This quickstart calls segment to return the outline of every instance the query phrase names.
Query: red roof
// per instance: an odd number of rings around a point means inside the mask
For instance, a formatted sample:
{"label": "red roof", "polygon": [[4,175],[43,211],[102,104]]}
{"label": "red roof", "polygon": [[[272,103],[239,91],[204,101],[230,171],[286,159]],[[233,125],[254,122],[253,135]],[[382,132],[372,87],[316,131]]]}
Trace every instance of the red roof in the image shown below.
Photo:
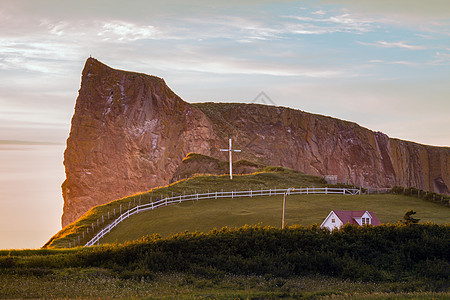
{"label": "red roof", "polygon": [[[355,220],[355,218],[361,218],[367,210],[351,211],[349,211],[333,210],[334,213],[341,221],[344,224],[348,223],[358,225],[358,224]],[[371,225],[375,226],[377,225],[381,225],[380,221],[374,213],[370,211],[367,211],[371,217]]]}

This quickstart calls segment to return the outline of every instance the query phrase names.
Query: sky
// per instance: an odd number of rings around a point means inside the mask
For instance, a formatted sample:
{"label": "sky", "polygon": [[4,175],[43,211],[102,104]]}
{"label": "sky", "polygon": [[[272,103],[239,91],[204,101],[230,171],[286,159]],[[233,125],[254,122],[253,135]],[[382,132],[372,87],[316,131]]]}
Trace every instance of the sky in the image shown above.
{"label": "sky", "polygon": [[364,1],[354,0],[282,1],[253,0],[199,1],[130,1],[0,0],[0,140],[28,140],[64,143],[68,134],[84,62],[90,55],[114,68],[141,72],[162,77],[171,88],[187,102],[258,102],[263,100],[254,98],[262,91],[277,105],[352,121],[375,131],[382,131],[390,136],[426,144],[450,146],[450,2],[445,0],[428,0]]}
{"label": "sky", "polygon": [[[187,102],[226,102],[269,103],[355,122],[371,130],[383,132],[391,137],[437,146],[450,146],[450,0],[389,0],[365,1],[355,0],[277,1],[261,0],[193,1],[171,0],[159,1],[77,0],[0,0],[0,141],[11,140],[57,143],[63,145],[68,136],[84,63],[91,56],[114,68],[145,73],[164,78],[171,89]],[[16,150],[7,146],[2,153],[3,162],[17,162],[17,172],[26,172],[26,164],[40,165],[52,156],[47,173],[38,176],[46,183],[30,183],[30,177],[16,175],[14,184],[7,180],[16,170],[0,164],[0,206],[11,211],[10,217],[20,221],[23,216],[12,214],[11,203],[5,200],[15,198],[17,203],[55,203],[56,212],[48,212],[48,218],[59,223],[62,204],[60,185],[64,178],[62,166],[62,147],[50,157],[47,150]],[[47,191],[30,198],[31,186],[54,187],[51,194]],[[31,228],[39,221],[28,218],[21,222]],[[53,224],[46,237],[40,238],[45,242],[55,231]],[[256,98],[263,91],[268,98]]]}

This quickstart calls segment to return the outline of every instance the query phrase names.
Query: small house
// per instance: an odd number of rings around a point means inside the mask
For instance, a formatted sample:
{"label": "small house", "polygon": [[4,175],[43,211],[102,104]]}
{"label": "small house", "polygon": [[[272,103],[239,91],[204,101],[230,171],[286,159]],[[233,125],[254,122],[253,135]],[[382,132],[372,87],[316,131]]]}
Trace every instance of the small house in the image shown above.
{"label": "small house", "polygon": [[338,176],[336,175],[326,175],[323,177],[327,184],[336,185],[338,182]]}
{"label": "small house", "polygon": [[343,225],[348,223],[356,225],[371,225],[375,226],[381,224],[380,220],[377,217],[373,212],[364,210],[352,211],[332,210],[322,223],[320,227],[323,228],[328,228],[329,230],[338,229]]}

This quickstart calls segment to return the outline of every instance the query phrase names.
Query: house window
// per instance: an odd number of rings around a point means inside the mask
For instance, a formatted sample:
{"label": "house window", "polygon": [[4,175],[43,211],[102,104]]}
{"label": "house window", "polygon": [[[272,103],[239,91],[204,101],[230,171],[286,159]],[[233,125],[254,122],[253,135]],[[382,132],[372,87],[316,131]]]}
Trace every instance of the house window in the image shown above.
{"label": "house window", "polygon": [[362,218],[362,225],[366,224],[370,224],[370,219],[368,218]]}
{"label": "house window", "polygon": [[333,222],[331,223],[335,223],[335,219],[333,217],[331,221]]}

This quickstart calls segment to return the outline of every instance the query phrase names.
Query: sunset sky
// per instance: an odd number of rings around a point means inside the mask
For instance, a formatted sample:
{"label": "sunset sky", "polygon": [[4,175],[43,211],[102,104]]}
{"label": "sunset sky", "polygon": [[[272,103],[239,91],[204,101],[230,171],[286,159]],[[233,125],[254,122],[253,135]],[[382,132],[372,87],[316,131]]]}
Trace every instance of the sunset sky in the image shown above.
{"label": "sunset sky", "polygon": [[[356,0],[278,1],[252,0],[202,1],[176,1],[56,0],[0,0],[0,141],[11,140],[49,142],[63,144],[67,138],[85,60],[91,56],[114,68],[142,72],[164,78],[169,87],[187,102],[254,102],[259,92],[265,92],[275,104],[355,122],[374,131],[381,131],[392,137],[433,145],[450,146],[450,0],[390,0],[364,1]],[[54,158],[57,164],[46,172],[58,172],[57,176],[39,176],[53,187],[56,199],[41,199],[42,195],[26,201],[54,201],[59,208],[48,217],[59,224],[62,202],[60,193],[62,153]],[[15,199],[21,200],[20,189],[0,180],[0,208],[5,209],[5,199],[12,197],[5,190],[15,190]],[[9,178],[6,169],[0,164],[0,178]],[[41,240],[46,240],[56,232],[52,226]],[[29,186],[18,177],[16,185]],[[31,218],[27,218],[27,226],[36,226]],[[15,161],[4,153],[3,159]],[[11,214],[10,218],[21,219]]]}
{"label": "sunset sky", "polygon": [[432,145],[450,145],[450,2],[445,0],[416,1],[412,0],[342,1],[327,0],[317,1],[201,1],[83,1],[52,1],[2,0],[0,8],[0,139],[38,140],[64,142],[67,137],[84,62],[90,55],[115,68],[142,72],[163,77],[171,88],[187,102],[213,101],[250,102],[263,90],[276,104],[352,121],[376,131],[382,131],[390,136]]}

